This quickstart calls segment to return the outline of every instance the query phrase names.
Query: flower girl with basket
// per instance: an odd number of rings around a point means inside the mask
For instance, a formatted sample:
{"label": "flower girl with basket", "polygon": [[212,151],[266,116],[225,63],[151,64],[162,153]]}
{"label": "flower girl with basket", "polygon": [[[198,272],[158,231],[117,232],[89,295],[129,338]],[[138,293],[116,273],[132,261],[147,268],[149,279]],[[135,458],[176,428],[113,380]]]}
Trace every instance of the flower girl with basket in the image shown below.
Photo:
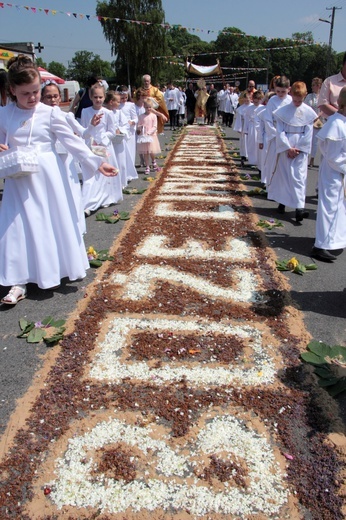
{"label": "flower girl with basket", "polygon": [[150,172],[150,159],[151,157],[153,171],[160,171],[155,159],[155,155],[162,153],[157,135],[157,117],[153,112],[153,103],[151,99],[147,99],[144,103],[145,112],[139,116],[137,128],[137,148],[138,154],[143,154],[146,168],[145,173],[147,176]]}

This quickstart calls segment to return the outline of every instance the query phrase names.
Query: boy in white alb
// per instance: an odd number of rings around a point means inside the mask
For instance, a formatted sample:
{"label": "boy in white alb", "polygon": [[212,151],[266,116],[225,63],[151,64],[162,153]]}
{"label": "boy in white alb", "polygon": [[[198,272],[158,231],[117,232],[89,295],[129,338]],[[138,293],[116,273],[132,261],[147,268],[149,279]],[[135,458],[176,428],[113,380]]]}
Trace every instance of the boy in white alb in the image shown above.
{"label": "boy in white alb", "polygon": [[276,122],[273,113],[278,108],[291,102],[291,97],[289,96],[290,82],[286,76],[280,76],[275,83],[275,95],[269,100],[264,114],[265,128],[267,140],[267,150],[263,166],[262,175],[262,182],[268,185],[270,181],[275,168],[276,156]]}
{"label": "boy in white alb", "polygon": [[264,96],[263,92],[257,90],[253,95],[253,102],[244,113],[244,132],[247,136],[247,141],[248,161],[250,165],[257,166],[259,170],[259,149],[257,143],[257,117],[256,110],[259,106]]}
{"label": "boy in white alb", "polygon": [[316,239],[311,256],[320,260],[330,262],[338,258],[328,250],[344,249],[346,245],[346,205],[345,190],[346,168],[346,87],[342,87],[338,99],[339,110],[331,116],[318,134],[319,145],[322,157],[319,173],[319,193],[316,224]]}
{"label": "boy in white alb", "polygon": [[296,208],[296,221],[300,222],[310,214],[304,210],[307,180],[308,158],[311,148],[313,129],[313,125],[316,115],[314,110],[303,102],[307,93],[306,84],[302,82],[295,82],[292,86],[291,94],[292,98],[291,103],[281,107],[273,113],[277,123],[276,148],[277,156],[275,169],[268,187],[268,199],[274,200],[279,203],[279,208],[282,214],[285,210],[285,206]]}
{"label": "boy in white alb", "polygon": [[261,174],[261,178],[262,188],[266,188],[266,183],[264,177],[264,173],[263,169],[266,155],[267,147],[267,137],[265,129],[266,128],[265,121],[265,116],[266,106],[270,98],[276,94],[273,92],[267,92],[263,100],[263,104],[259,105],[256,109],[256,136],[258,147],[258,153],[259,169]]}
{"label": "boy in white alb", "polygon": [[246,94],[244,98],[243,104],[238,107],[236,111],[236,118],[234,126],[234,130],[240,133],[239,144],[239,152],[241,160],[241,166],[244,166],[244,162],[246,161],[248,156],[247,143],[247,135],[245,132],[245,113],[251,104],[250,97]]}

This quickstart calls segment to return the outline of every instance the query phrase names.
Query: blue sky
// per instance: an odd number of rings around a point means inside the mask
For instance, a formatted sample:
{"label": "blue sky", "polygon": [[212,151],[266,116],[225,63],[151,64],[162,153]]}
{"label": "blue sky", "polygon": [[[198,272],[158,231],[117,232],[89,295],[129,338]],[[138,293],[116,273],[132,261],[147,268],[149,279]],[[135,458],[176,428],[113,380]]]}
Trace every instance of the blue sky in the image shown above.
{"label": "blue sky", "polygon": [[[199,0],[195,3],[191,0],[162,0],[167,22],[171,24],[179,24],[195,30],[190,32],[207,41],[216,40],[218,31],[226,27],[236,27],[250,35],[282,38],[291,37],[294,32],[312,31],[316,42],[328,44],[331,24],[318,21],[319,18],[330,19],[332,11],[325,8],[334,6],[343,8],[335,12],[333,47],[338,53],[346,50],[344,31],[346,24],[346,0],[336,0],[330,3],[326,0],[292,0],[285,2],[274,0],[248,0],[243,2],[228,0]],[[40,42],[45,48],[39,56],[46,62],[57,61],[67,65],[77,50],[88,50],[100,55],[103,59],[111,61],[110,46],[104,38],[100,23],[94,18],[96,1],[90,0],[30,0],[29,4],[25,1],[18,0],[17,4],[6,5],[0,11],[0,38],[2,43],[20,41]],[[90,20],[78,18],[67,16],[67,12],[90,15]],[[32,8],[40,8],[49,10],[48,14],[41,12],[33,12]],[[58,14],[51,14],[55,9]],[[25,5],[31,9],[26,10]]]}

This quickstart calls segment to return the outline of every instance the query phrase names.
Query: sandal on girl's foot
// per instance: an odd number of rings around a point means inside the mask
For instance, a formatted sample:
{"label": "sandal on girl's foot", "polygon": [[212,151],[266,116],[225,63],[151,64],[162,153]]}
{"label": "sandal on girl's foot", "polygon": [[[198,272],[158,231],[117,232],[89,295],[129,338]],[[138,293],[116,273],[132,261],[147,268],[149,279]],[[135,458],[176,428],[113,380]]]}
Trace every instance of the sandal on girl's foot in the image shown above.
{"label": "sandal on girl's foot", "polygon": [[153,171],[157,172],[161,170],[160,169],[156,162],[154,162],[153,164],[152,162],[152,167]]}
{"label": "sandal on girl's foot", "polygon": [[9,292],[5,297],[0,300],[4,304],[10,305],[14,305],[18,303],[18,302],[26,297],[26,286],[24,285],[16,285],[11,288]]}
{"label": "sandal on girl's foot", "polygon": [[149,175],[150,173],[150,168],[148,165],[145,170],[145,175]]}

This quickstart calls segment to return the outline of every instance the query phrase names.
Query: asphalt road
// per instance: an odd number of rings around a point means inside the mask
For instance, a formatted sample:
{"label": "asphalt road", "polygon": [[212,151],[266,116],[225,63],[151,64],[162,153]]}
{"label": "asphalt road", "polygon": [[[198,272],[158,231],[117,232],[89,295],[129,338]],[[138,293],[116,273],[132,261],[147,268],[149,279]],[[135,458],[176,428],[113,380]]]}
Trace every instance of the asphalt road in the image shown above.
{"label": "asphalt road", "polygon": [[[31,321],[38,321],[49,315],[55,318],[67,318],[74,310],[78,301],[82,299],[86,293],[88,284],[95,278],[96,270],[90,269],[85,280],[73,283],[63,280],[60,289],[43,291],[33,285],[29,286],[28,297],[16,306],[0,305],[0,434],[3,432],[15,407],[16,400],[24,394],[32,382],[36,372],[43,362],[47,349],[43,344],[28,344],[25,340],[17,337],[20,332],[19,321],[22,317]],[[329,264],[318,262],[318,269],[301,276],[290,273],[286,273],[292,288],[291,295],[296,305],[304,314],[305,326],[314,338],[332,345],[337,344],[346,345],[346,292],[345,287],[346,255],[340,251],[336,262]],[[288,259],[292,256],[296,256],[305,264],[313,261],[309,256],[314,240],[317,200],[315,193],[317,169],[309,170],[309,181],[307,197],[307,207],[310,211],[310,217],[300,225],[296,224],[293,210],[280,217],[285,226],[266,233],[271,246],[275,251],[279,259]],[[124,221],[113,225],[97,222],[93,214],[87,221],[86,247],[91,245],[97,250],[108,249],[124,226]],[[252,197],[253,206],[260,218],[278,217],[275,211],[277,204],[260,197]],[[115,207],[121,211],[127,211],[131,213],[140,199],[140,195],[124,195],[124,200]],[[166,148],[172,145],[172,133],[166,128],[164,136],[160,136],[162,154],[167,155]],[[225,141],[227,147],[238,145],[237,134],[227,127]],[[132,181],[131,186],[137,188],[148,187],[148,182],[144,181],[143,170],[139,170],[139,180]],[[7,288],[0,287],[0,299],[7,293]],[[247,181],[253,187],[258,186],[259,182]],[[344,399],[340,400],[344,410]],[[44,236],[41,244],[44,248]]]}

